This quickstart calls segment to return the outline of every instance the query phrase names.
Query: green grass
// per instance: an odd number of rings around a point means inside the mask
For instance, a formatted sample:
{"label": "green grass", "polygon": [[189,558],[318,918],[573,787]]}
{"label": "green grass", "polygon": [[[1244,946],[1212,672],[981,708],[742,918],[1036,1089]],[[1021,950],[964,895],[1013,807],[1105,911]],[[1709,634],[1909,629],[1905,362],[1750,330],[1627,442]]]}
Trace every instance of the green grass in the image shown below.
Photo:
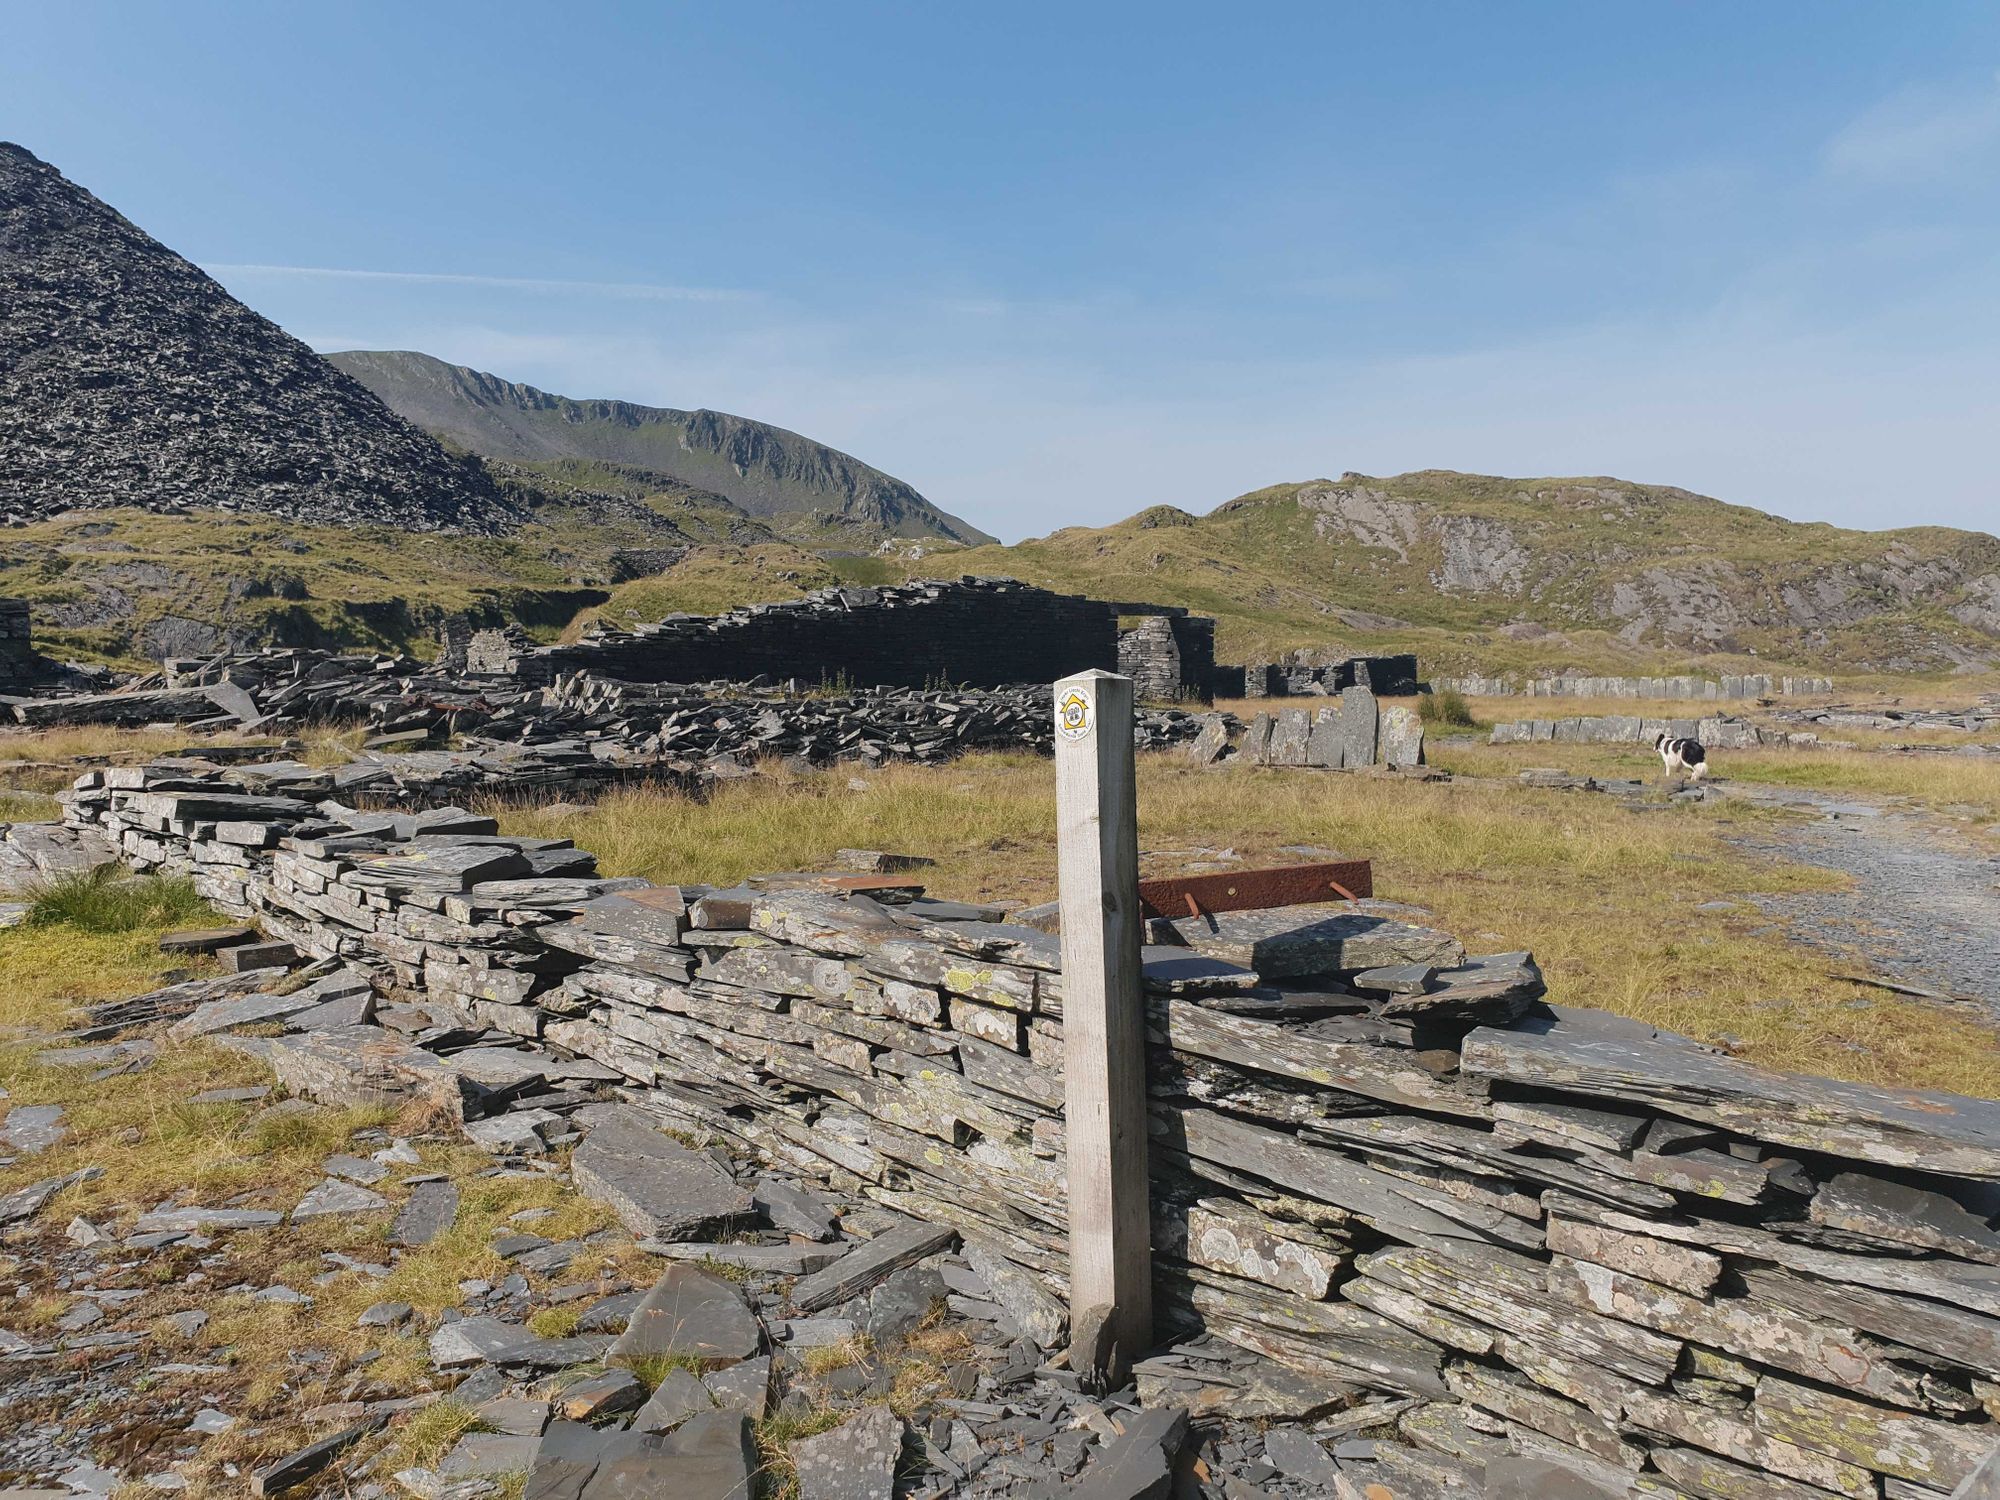
{"label": "green grass", "polygon": [[27,924],[34,927],[64,926],[84,935],[115,935],[206,923],[213,925],[223,920],[200,896],[189,878],[177,876],[134,877],[116,867],[106,866],[95,870],[58,875],[40,884],[31,893]]}

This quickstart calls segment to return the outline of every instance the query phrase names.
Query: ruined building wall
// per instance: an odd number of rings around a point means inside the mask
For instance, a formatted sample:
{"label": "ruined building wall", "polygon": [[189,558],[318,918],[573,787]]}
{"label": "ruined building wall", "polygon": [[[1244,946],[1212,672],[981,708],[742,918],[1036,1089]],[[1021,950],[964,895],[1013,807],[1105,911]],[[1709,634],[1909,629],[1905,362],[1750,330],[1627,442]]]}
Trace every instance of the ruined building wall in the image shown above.
{"label": "ruined building wall", "polygon": [[12,685],[19,685],[38,675],[39,660],[33,651],[30,606],[23,600],[0,598],[0,692]]}
{"label": "ruined building wall", "polygon": [[842,682],[858,687],[994,686],[1047,682],[1090,667],[1115,671],[1131,652],[1150,682],[1145,695],[1165,699],[1205,696],[1214,667],[1213,621],[1164,607],[1136,607],[1153,616],[1130,647],[1120,640],[1118,616],[1136,608],[1056,593],[1005,579],[965,578],[892,587],[824,589],[800,599],[747,606],[713,617],[677,616],[630,631],[604,630],[576,644],[537,649],[517,632],[484,631],[470,642],[467,660],[471,671],[507,673],[536,686],[579,671],[631,682]]}
{"label": "ruined building wall", "polygon": [[[716,617],[677,617],[628,633],[607,632],[581,643],[519,652],[510,659],[515,675],[539,684],[579,670],[634,682],[689,682],[799,679],[809,683],[843,681],[854,685],[920,687],[942,683],[981,686],[1047,681],[1087,668],[1113,669],[1117,661],[1117,621],[1112,605],[1003,580],[967,580],[881,589],[849,588],[820,591],[803,599],[748,606]],[[475,641],[474,660],[490,660],[492,654]]]}

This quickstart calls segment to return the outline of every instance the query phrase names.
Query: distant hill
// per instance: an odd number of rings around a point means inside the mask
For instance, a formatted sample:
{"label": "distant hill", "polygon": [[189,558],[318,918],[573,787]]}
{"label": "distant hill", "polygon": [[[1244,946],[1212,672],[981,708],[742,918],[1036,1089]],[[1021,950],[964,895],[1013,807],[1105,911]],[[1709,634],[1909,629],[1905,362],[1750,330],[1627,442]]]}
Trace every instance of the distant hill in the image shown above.
{"label": "distant hill", "polygon": [[337,524],[381,524],[403,531],[499,533],[525,518],[480,465],[449,453],[303,344],[229,296],[216,282],[21,146],[0,142],[0,521],[37,522],[75,511],[126,507],[159,513],[200,507]]}
{"label": "distant hill", "polygon": [[684,411],[611,400],[577,400],[409,351],[348,351],[327,356],[333,364],[366,386],[394,411],[426,430],[483,457],[532,465],[561,460],[584,460],[662,475],[720,497],[798,541],[825,547],[870,546],[889,536],[981,543],[993,538],[933,505],[908,484],[822,443],[765,423],[708,410]]}
{"label": "distant hill", "polygon": [[1276,485],[1234,498],[1202,516],[1158,506],[1107,528],[1070,528],[1011,547],[974,549],[952,559],[959,571],[1005,573],[1057,587],[1088,587],[1104,596],[1185,603],[1220,616],[1225,656],[1331,644],[1414,646],[1430,664],[1639,666],[1712,653],[1879,671],[1926,671],[2000,664],[2000,538],[1937,526],[1866,532],[1788,520],[1679,489],[1604,478],[1517,479],[1424,470],[1384,479],[1361,475]]}
{"label": "distant hill", "polygon": [[[1720,671],[1730,661],[1889,674],[2000,667],[2000,540],[1983,533],[1924,527],[1874,533],[1794,522],[1678,489],[1603,478],[1514,479],[1427,470],[1383,479],[1356,474],[1258,489],[1200,515],[1158,505],[1105,528],[1068,528],[1014,545],[954,551],[943,571],[1004,575],[1097,597],[1180,604],[1217,617],[1222,660],[1271,660],[1294,649],[1331,658],[1354,651],[1416,650],[1427,671],[1481,670]],[[618,621],[787,595],[835,581],[808,558],[764,550],[734,566],[727,551],[703,549],[676,570],[618,586],[593,614]],[[940,572],[944,558],[870,558],[867,582]]]}

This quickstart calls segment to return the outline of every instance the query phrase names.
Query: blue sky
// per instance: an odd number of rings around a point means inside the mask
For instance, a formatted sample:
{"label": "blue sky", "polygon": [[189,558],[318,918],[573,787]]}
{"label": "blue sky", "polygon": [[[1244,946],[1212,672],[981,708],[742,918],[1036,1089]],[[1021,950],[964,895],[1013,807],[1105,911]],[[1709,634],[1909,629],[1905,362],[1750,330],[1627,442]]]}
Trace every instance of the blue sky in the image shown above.
{"label": "blue sky", "polygon": [[1603,473],[1687,487],[1795,517],[1864,526],[2000,524],[2000,7],[1970,4],[905,5],[157,4],[4,0],[0,133],[33,149],[316,348],[413,347],[568,394],[730,410],[795,428],[866,458],[1007,539],[1171,502],[1194,510],[1281,480],[1434,467],[1519,475]]}

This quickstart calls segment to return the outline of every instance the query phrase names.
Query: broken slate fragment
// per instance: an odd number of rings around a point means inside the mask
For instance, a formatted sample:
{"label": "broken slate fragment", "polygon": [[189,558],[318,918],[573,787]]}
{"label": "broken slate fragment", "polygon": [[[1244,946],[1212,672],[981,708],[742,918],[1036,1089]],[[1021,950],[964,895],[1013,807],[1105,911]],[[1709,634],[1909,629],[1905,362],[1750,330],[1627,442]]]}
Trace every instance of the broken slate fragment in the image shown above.
{"label": "broken slate fragment", "polygon": [[762,1178],[753,1186],[752,1195],[755,1207],[774,1228],[822,1241],[834,1239],[838,1227],[838,1218],[826,1203],[803,1186],[770,1178]]}
{"label": "broken slate fragment", "polygon": [[30,1184],[0,1198],[0,1227],[34,1218],[56,1194],[73,1185],[102,1175],[102,1168],[90,1167],[59,1177],[44,1179]]}
{"label": "broken slate fragment", "polygon": [[715,1408],[718,1403],[703,1380],[684,1368],[670,1368],[633,1420],[633,1429],[642,1432],[664,1432],[672,1430],[690,1417]]}
{"label": "broken slate fragment", "polygon": [[1283,1474],[1317,1488],[1332,1489],[1340,1468],[1320,1443],[1308,1433],[1295,1427],[1273,1426],[1264,1435],[1265,1459]]}
{"label": "broken slate fragment", "polygon": [[733,1180],[709,1157],[689,1149],[651,1126],[637,1110],[606,1110],[572,1158],[572,1177],[578,1191],[606,1202],[632,1233],[668,1241],[686,1240],[752,1215],[752,1194]]}
{"label": "broken slate fragment", "polygon": [[20,1155],[32,1155],[57,1145],[67,1133],[62,1104],[17,1106],[7,1111],[4,1124],[0,1124],[0,1145]]}
{"label": "broken slate fragment", "polygon": [[552,1423],[541,1439],[524,1493],[535,1500],[626,1500],[642,1496],[670,1496],[674,1500],[747,1500],[757,1462],[748,1423],[740,1413],[713,1411],[693,1416],[671,1433],[657,1434],[634,1431],[604,1431],[569,1422]]}
{"label": "broken slate fragment", "polygon": [[707,1365],[728,1366],[757,1356],[762,1350],[762,1332],[756,1317],[731,1285],[685,1265],[670,1266],[650,1290],[606,1356],[611,1363],[629,1362],[656,1356],[681,1356]]}
{"label": "broken slate fragment", "polygon": [[742,1411],[754,1421],[762,1420],[768,1408],[773,1362],[769,1356],[760,1356],[723,1369],[709,1371],[701,1379],[719,1407]]}
{"label": "broken slate fragment", "polygon": [[893,1500],[895,1470],[903,1452],[903,1421],[885,1406],[875,1406],[830,1431],[792,1442],[789,1450],[797,1473],[800,1500]]}
{"label": "broken slate fragment", "polygon": [[432,1334],[429,1341],[429,1352],[432,1363],[443,1370],[484,1363],[500,1352],[517,1347],[530,1337],[522,1327],[492,1317],[481,1316],[461,1319],[440,1325]]}
{"label": "broken slate fragment", "polygon": [[376,1414],[334,1435],[287,1455],[251,1474],[250,1488],[252,1495],[263,1496],[277,1494],[302,1484],[327,1468],[346,1451],[381,1427],[386,1420],[386,1414]]}
{"label": "broken slate fragment", "polygon": [[457,1216],[459,1197],[457,1185],[446,1178],[416,1184],[392,1226],[389,1243],[406,1248],[417,1248],[431,1243],[452,1226]]}
{"label": "broken slate fragment", "polygon": [[1890,1243],[1943,1251],[1990,1264],[2000,1264],[2000,1237],[1989,1224],[1949,1196],[1866,1174],[1850,1172],[1837,1175],[1818,1190],[1807,1210],[1812,1222]]}
{"label": "broken slate fragment", "polygon": [[895,1271],[951,1246],[958,1239],[955,1229],[907,1219],[856,1248],[830,1266],[795,1283],[791,1295],[792,1306],[800,1313],[809,1313],[859,1295]]}
{"label": "broken slate fragment", "polygon": [[1067,1492],[1075,1500],[1166,1500],[1172,1491],[1174,1463],[1188,1435],[1188,1415],[1184,1408],[1168,1407],[1119,1414],[1124,1431],[1105,1442],[1094,1460]]}
{"label": "broken slate fragment", "polygon": [[967,1261],[995,1299],[1014,1320],[1023,1334],[1045,1352],[1061,1347],[1068,1331],[1068,1307],[1045,1288],[1039,1277],[1007,1259],[996,1244],[968,1239],[962,1249]]}
{"label": "broken slate fragment", "polygon": [[539,1444],[538,1436],[473,1431],[463,1436],[439,1464],[438,1473],[452,1479],[494,1479],[524,1471],[533,1463]]}
{"label": "broken slate fragment", "polygon": [[1252,969],[1266,980],[1372,969],[1408,964],[1452,967],[1464,962],[1464,948],[1449,934],[1343,906],[1324,905],[1222,913],[1174,921],[1173,926],[1184,942],[1197,951]]}
{"label": "broken slate fragment", "polygon": [[388,1200],[364,1187],[334,1178],[327,1178],[307,1194],[292,1211],[291,1218],[294,1222],[321,1216],[365,1213],[391,1207]]}
{"label": "broken slate fragment", "polygon": [[199,1233],[271,1227],[279,1223],[283,1216],[273,1211],[240,1209],[192,1207],[188,1208],[157,1209],[140,1217],[133,1230],[137,1234],[168,1232]]}
{"label": "broken slate fragment", "polygon": [[629,1369],[611,1369],[590,1376],[564,1389],[556,1398],[557,1411],[565,1420],[589,1422],[646,1405],[648,1394],[644,1385]]}

